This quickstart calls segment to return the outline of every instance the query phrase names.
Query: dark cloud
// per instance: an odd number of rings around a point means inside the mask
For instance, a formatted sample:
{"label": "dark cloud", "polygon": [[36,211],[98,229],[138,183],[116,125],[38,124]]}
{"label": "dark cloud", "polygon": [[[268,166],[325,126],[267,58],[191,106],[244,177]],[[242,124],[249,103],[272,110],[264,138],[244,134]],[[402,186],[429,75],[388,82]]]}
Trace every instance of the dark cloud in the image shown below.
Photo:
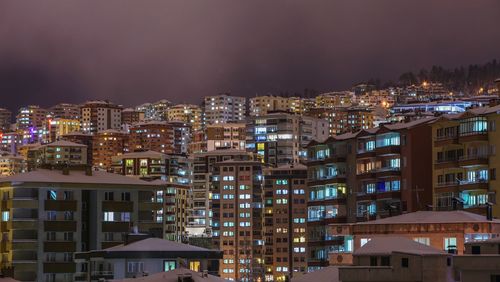
{"label": "dark cloud", "polygon": [[47,106],[60,101],[79,102],[94,98],[108,99],[128,105],[165,98],[178,102],[199,102],[201,96],[230,91],[236,95],[252,96],[269,92],[290,91],[302,91],[305,87],[321,90],[344,89],[358,81],[370,78],[395,79],[399,73],[436,64],[452,67],[464,64],[481,63],[500,56],[500,1],[464,0],[415,1],[411,0],[295,1],[291,0],[275,1],[127,1],[23,1],[0,1],[0,106],[15,108],[22,104],[37,103]]}

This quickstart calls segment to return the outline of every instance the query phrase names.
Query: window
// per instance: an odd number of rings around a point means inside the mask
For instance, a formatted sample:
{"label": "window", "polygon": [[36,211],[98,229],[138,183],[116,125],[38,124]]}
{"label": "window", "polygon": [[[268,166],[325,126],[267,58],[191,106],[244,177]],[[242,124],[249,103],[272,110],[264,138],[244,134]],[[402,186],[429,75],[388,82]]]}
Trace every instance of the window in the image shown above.
{"label": "window", "polygon": [[143,262],[128,262],[127,267],[127,272],[130,273],[140,273],[144,272],[144,267]]}
{"label": "window", "polygon": [[164,270],[165,272],[168,271],[176,269],[176,261],[174,260],[165,260],[164,263]]}
{"label": "window", "polygon": [[480,246],[476,245],[474,246],[475,245],[471,246],[471,253],[476,255],[481,254],[481,250]]}
{"label": "window", "polygon": [[390,256],[382,256],[381,259],[381,266],[390,266]]}
{"label": "window", "polygon": [[375,256],[370,256],[370,266],[377,266],[377,257]]}
{"label": "window", "polygon": [[448,238],[444,238],[444,250],[448,251],[451,250],[456,250],[457,246],[457,241],[455,237],[450,237]]}
{"label": "window", "polygon": [[130,199],[130,192],[125,192],[121,193],[121,195],[122,201],[130,201],[131,197]]}
{"label": "window", "polygon": [[193,271],[198,272],[200,271],[200,261],[190,261],[189,264],[189,269]]}
{"label": "window", "polygon": [[47,190],[47,199],[50,200],[57,200],[57,192],[53,190],[49,190],[48,192]]}
{"label": "window", "polygon": [[361,238],[360,241],[360,247],[361,247],[363,246],[371,240],[371,238]]}
{"label": "window", "polygon": [[10,215],[9,211],[2,211],[2,221],[4,222],[9,221],[10,217]]}
{"label": "window", "polygon": [[424,244],[429,246],[430,244],[430,238],[426,237],[418,237],[414,238],[414,242],[415,241],[419,243]]}
{"label": "window", "polygon": [[114,220],[114,212],[104,212],[104,221],[109,222],[113,222]]}
{"label": "window", "polygon": [[401,267],[406,268],[410,267],[409,266],[409,259],[407,258],[402,258],[401,261]]}
{"label": "window", "polygon": [[121,221],[124,222],[130,222],[130,216],[131,218],[130,212],[122,212],[121,215]]}
{"label": "window", "polygon": [[113,201],[114,199],[114,193],[112,192],[105,192],[105,200],[108,201]]}

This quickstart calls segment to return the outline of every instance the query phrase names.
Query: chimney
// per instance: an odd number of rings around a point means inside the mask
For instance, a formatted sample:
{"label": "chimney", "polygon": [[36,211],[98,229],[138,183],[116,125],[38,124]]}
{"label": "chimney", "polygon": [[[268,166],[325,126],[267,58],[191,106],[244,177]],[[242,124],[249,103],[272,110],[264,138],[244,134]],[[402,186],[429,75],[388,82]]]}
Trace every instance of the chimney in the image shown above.
{"label": "chimney", "polygon": [[85,175],[90,176],[92,176],[92,167],[88,166],[86,166],[85,169]]}
{"label": "chimney", "polygon": [[65,175],[69,175],[70,174],[70,170],[69,167],[63,167],[62,170],[62,174]]}

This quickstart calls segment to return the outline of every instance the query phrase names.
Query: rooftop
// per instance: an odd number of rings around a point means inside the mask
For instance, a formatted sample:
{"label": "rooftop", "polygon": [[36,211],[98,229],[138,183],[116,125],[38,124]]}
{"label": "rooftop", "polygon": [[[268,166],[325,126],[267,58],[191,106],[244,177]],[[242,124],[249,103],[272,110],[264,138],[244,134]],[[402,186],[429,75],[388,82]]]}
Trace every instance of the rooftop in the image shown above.
{"label": "rooftop", "polygon": [[488,221],[485,216],[479,215],[477,214],[459,210],[454,211],[419,211],[381,219],[370,221],[355,223],[358,225],[366,225],[389,224],[405,224],[422,223],[426,224],[441,223],[467,223],[492,222],[500,224],[500,220],[496,219],[492,221]]}
{"label": "rooftop", "polygon": [[64,146],[71,147],[88,147],[85,145],[73,142],[63,140],[59,140],[54,142],[42,145],[42,146],[46,146],[50,147],[57,146],[66,147]]}
{"label": "rooftop", "polygon": [[335,282],[339,282],[339,270],[337,266],[329,266],[306,274],[295,277],[290,280],[293,282],[305,282],[316,281]]}
{"label": "rooftop", "polygon": [[41,183],[65,183],[88,184],[101,184],[124,185],[136,185],[159,186],[156,184],[141,180],[117,174],[100,171],[92,171],[92,176],[86,175],[85,170],[70,170],[69,175],[64,175],[61,170],[39,169],[25,173],[18,174],[3,178],[0,180],[0,184],[9,182],[16,183],[22,182]]}
{"label": "rooftop", "polygon": [[211,251],[211,250],[191,245],[185,244],[163,239],[157,238],[149,238],[126,244],[122,244],[102,250],[108,252],[117,252],[132,251],[136,252],[147,251],[181,251],[185,252],[194,251]]}
{"label": "rooftop", "polygon": [[443,255],[448,253],[445,252],[407,238],[401,237],[374,237],[363,246],[355,251],[354,251],[353,255],[386,255],[390,254],[394,252],[400,252],[413,254],[420,255]]}
{"label": "rooftop", "polygon": [[210,275],[206,277],[202,277],[202,273],[183,268],[178,268],[173,270],[165,272],[161,272],[150,275],[145,277],[124,279],[122,280],[111,280],[117,282],[134,282],[138,281],[151,282],[177,282],[179,277],[183,275],[191,275],[192,281],[197,282],[222,282],[229,281],[216,276]]}
{"label": "rooftop", "polygon": [[135,152],[127,153],[117,156],[113,157],[117,159],[137,158],[160,158],[164,156],[166,154],[155,151],[148,150],[150,151]]}

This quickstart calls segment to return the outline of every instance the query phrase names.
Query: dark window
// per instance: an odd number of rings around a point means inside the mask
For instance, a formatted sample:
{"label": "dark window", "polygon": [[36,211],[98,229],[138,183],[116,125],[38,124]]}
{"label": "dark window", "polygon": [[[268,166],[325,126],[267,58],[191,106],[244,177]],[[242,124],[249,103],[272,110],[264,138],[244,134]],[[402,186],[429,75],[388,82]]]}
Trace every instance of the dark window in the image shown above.
{"label": "dark window", "polygon": [[371,256],[370,259],[370,266],[377,266],[377,257],[373,256]]}
{"label": "dark window", "polygon": [[390,266],[390,257],[388,256],[382,256],[381,259],[381,266]]}
{"label": "dark window", "polygon": [[480,246],[472,246],[471,249],[471,253],[474,254],[479,254],[481,253]]}
{"label": "dark window", "polygon": [[447,259],[447,266],[451,266],[451,259],[449,256]]}
{"label": "dark window", "polygon": [[401,261],[401,267],[406,268],[410,267],[409,266],[409,259],[407,258],[402,258]]}
{"label": "dark window", "polygon": [[493,282],[500,282],[500,275],[491,275],[491,277],[490,281]]}

